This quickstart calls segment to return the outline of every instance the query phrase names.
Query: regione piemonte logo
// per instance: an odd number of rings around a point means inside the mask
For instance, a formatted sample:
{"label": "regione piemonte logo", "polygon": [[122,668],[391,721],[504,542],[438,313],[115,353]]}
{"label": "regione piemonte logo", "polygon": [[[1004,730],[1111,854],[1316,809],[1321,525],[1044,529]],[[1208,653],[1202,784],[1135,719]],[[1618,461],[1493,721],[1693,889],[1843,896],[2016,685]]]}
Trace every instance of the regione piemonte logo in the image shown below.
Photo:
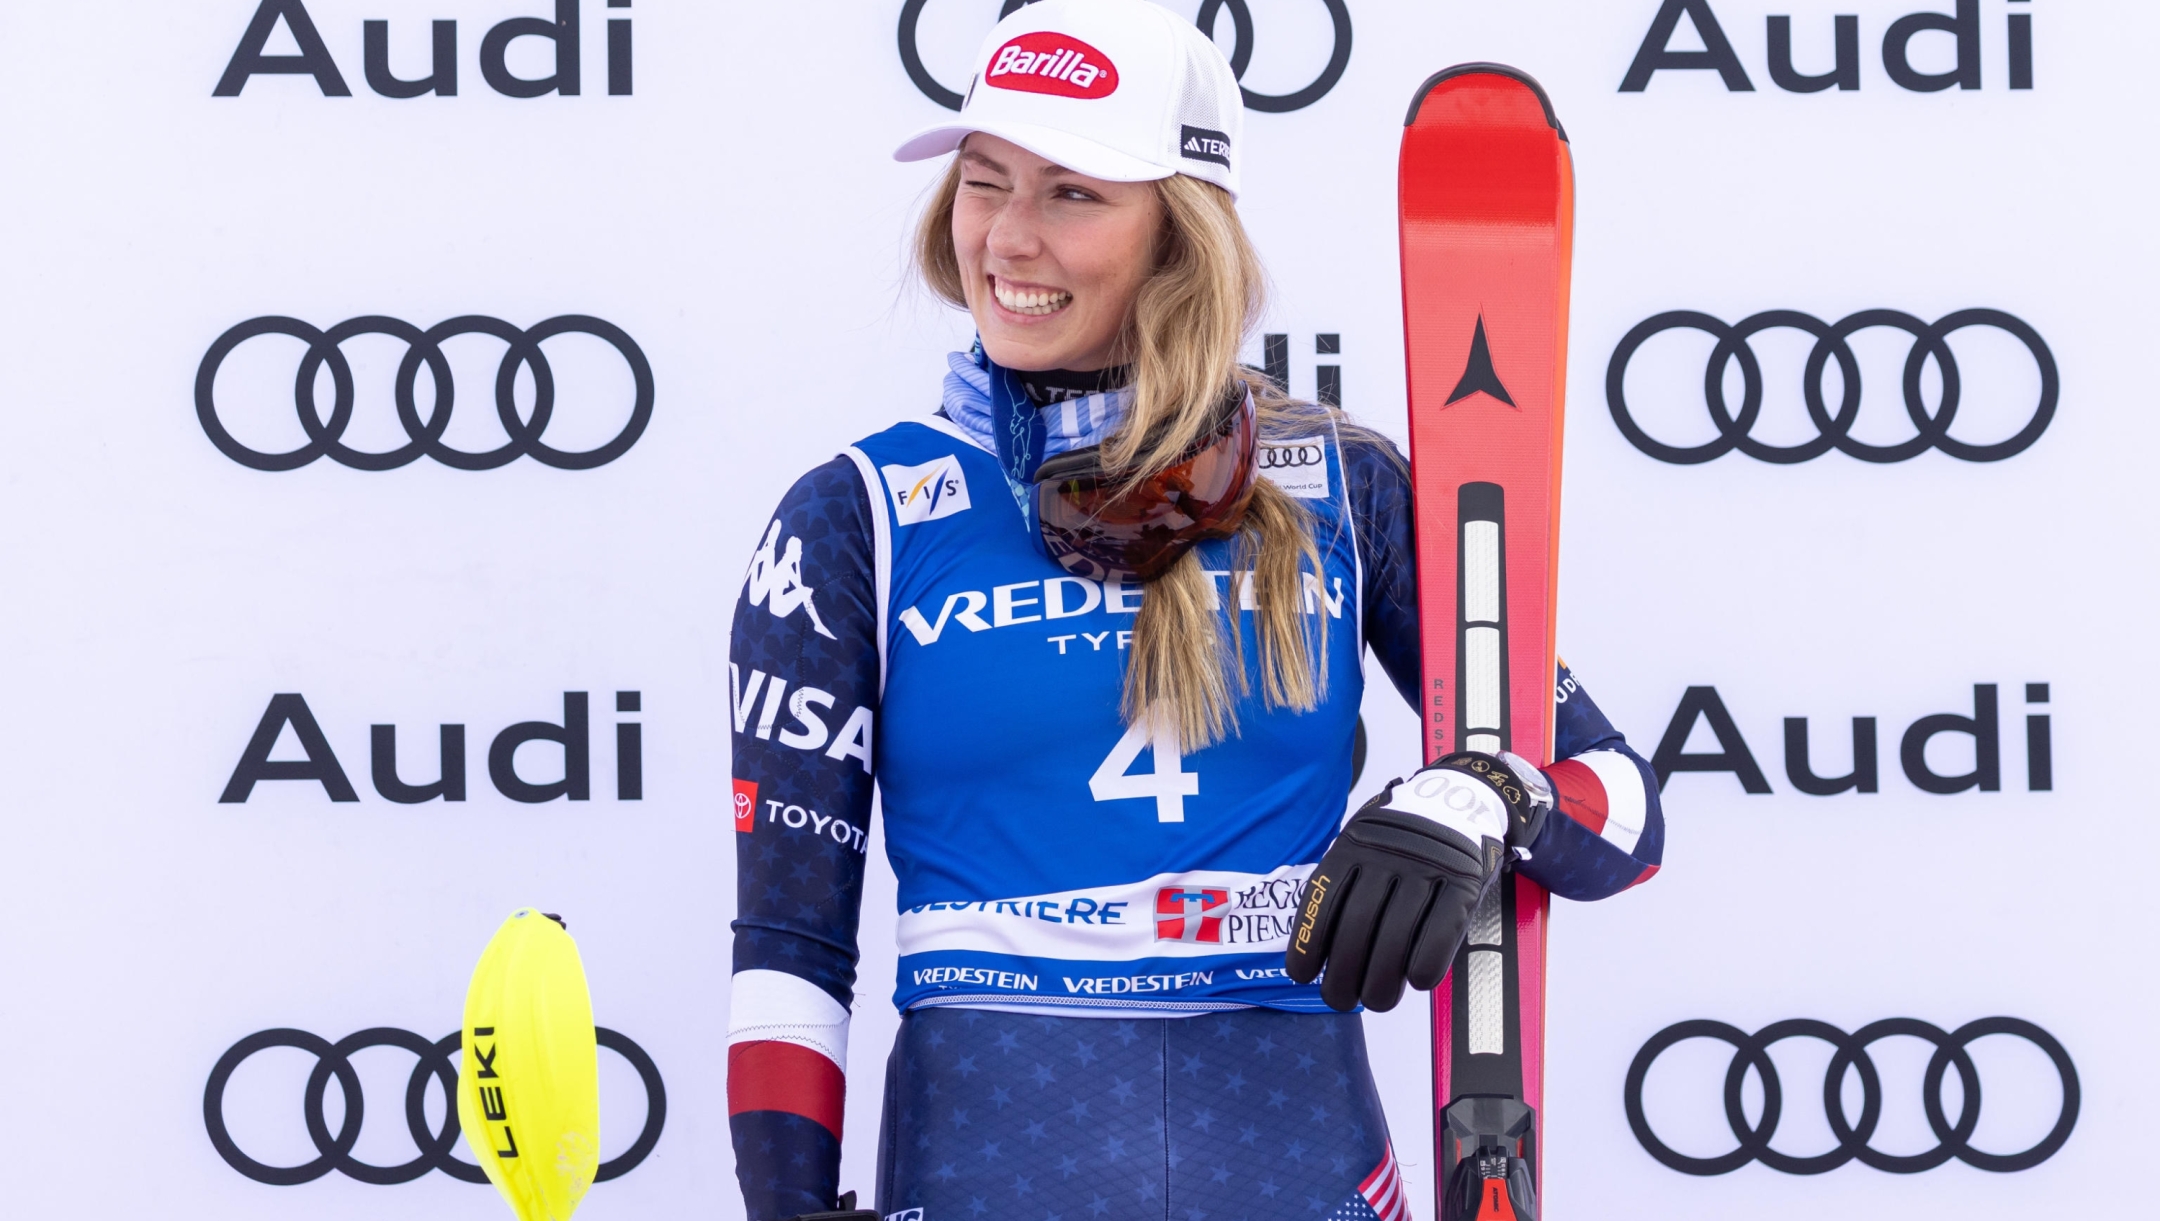
{"label": "regione piemonte logo", "polygon": [[1090,45],[1059,32],[1046,30],[1023,33],[1002,46],[992,57],[984,76],[986,83],[998,88],[1082,99],[1100,99],[1116,91],[1119,73],[1106,55]]}
{"label": "regione piemonte logo", "polygon": [[956,456],[948,455],[928,463],[912,466],[889,465],[880,468],[893,497],[896,525],[908,525],[955,515],[971,507],[963,472]]}
{"label": "regione piemonte logo", "polygon": [[1156,940],[1214,943],[1222,943],[1222,913],[1229,907],[1230,897],[1227,889],[1209,888],[1164,887],[1158,890],[1156,905]]}

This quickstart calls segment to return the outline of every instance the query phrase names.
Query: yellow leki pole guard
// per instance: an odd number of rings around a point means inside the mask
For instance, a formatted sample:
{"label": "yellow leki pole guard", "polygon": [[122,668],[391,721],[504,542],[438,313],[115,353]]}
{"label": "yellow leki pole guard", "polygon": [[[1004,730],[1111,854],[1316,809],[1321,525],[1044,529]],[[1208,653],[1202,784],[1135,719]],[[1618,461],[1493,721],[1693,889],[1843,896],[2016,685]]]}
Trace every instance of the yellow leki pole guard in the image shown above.
{"label": "yellow leki pole guard", "polygon": [[462,1062],[457,1101],[460,1126],[476,1160],[522,1221],[568,1221],[593,1181],[599,1162],[597,1044],[589,991],[576,944],[559,921],[533,908],[520,908],[504,921],[482,954],[468,990],[461,1033]]}

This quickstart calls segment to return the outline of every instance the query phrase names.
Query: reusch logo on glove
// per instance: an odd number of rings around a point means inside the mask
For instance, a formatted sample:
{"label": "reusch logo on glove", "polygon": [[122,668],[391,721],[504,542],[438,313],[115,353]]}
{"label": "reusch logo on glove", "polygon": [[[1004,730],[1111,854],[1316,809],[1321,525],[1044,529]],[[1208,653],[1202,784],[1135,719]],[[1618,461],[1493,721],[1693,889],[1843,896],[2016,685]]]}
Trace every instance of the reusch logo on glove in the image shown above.
{"label": "reusch logo on glove", "polygon": [[1036,31],[1022,34],[1007,42],[993,55],[984,77],[986,84],[1005,89],[1083,99],[1096,99],[1109,96],[1118,87],[1119,77],[1113,63],[1099,50],[1067,35],[1053,31]]}
{"label": "reusch logo on glove", "polygon": [[1222,913],[1229,905],[1230,897],[1227,889],[1168,887],[1159,889],[1156,906],[1156,940],[1214,943],[1222,943]]}
{"label": "reusch logo on glove", "polygon": [[1305,906],[1294,939],[1295,948],[1301,952],[1306,951],[1309,946],[1320,909],[1327,895],[1332,880],[1325,874],[1315,873],[1307,886]]}

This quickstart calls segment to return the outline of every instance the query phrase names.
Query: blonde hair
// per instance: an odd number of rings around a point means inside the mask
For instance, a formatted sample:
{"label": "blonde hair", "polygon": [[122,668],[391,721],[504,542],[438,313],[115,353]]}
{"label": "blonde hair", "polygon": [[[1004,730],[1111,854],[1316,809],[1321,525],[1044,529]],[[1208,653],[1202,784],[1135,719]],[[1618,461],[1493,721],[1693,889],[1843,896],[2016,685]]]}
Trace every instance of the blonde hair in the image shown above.
{"label": "blonde hair", "polygon": [[[1311,513],[1264,476],[1258,479],[1235,539],[1228,588],[1220,590],[1191,550],[1146,587],[1126,663],[1121,715],[1128,725],[1145,720],[1176,729],[1184,750],[1196,750],[1238,732],[1237,702],[1252,689],[1243,661],[1241,606],[1251,599],[1263,706],[1310,712],[1324,698],[1328,682],[1326,613],[1309,630],[1304,571],[1323,577]],[[1175,175],[1155,182],[1164,220],[1155,245],[1153,274],[1142,284],[1118,346],[1132,368],[1132,399],[1122,424],[1103,444],[1104,463],[1135,485],[1176,462],[1203,433],[1215,408],[1236,385],[1253,394],[1262,436],[1333,423],[1333,409],[1290,399],[1276,383],[1238,364],[1239,348],[1265,299],[1265,274],[1227,191],[1192,177]],[[953,211],[961,177],[957,159],[934,192],[917,228],[914,259],[927,286],[944,301],[966,309],[964,281],[952,238]]]}

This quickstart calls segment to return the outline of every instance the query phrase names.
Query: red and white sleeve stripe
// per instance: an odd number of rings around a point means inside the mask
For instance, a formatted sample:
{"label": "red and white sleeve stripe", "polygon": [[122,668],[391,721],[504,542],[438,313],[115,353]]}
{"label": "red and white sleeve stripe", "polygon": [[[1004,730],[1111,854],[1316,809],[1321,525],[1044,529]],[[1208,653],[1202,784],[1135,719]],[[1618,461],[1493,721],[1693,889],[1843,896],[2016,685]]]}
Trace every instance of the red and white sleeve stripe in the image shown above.
{"label": "red and white sleeve stripe", "polygon": [[774,1111],[800,1115],[822,1125],[838,1140],[842,1132],[849,1012],[817,984],[785,972],[758,969],[734,974],[730,999],[727,1091],[730,1115],[759,1111]]}
{"label": "red and white sleeve stripe", "polygon": [[1625,853],[1633,854],[1647,820],[1647,800],[1641,773],[1633,759],[1616,750],[1597,750],[1561,760],[1546,770],[1554,784],[1559,810]]}

